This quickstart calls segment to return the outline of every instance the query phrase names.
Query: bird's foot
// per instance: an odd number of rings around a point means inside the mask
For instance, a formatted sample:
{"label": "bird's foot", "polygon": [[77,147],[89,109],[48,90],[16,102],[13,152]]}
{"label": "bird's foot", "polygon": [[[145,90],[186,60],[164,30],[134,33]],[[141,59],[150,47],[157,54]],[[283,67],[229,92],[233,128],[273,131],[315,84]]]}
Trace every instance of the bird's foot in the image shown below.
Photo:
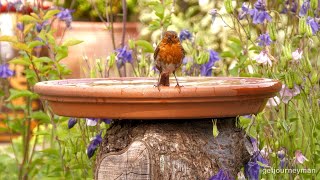
{"label": "bird's foot", "polygon": [[157,87],[160,93],[160,86],[162,86],[158,83],[159,84],[155,84],[154,87]]}
{"label": "bird's foot", "polygon": [[185,87],[183,86],[178,84],[174,87],[177,88],[178,88],[180,94],[181,90],[181,87]]}

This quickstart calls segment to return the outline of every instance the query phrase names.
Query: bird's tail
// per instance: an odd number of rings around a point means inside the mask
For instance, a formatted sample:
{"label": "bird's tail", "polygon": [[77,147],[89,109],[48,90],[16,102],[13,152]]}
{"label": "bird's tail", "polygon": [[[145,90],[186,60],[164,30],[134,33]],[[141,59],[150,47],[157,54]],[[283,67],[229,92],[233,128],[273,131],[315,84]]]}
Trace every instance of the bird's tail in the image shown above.
{"label": "bird's tail", "polygon": [[159,85],[164,86],[170,86],[169,79],[169,74],[163,73],[162,75],[161,73]]}

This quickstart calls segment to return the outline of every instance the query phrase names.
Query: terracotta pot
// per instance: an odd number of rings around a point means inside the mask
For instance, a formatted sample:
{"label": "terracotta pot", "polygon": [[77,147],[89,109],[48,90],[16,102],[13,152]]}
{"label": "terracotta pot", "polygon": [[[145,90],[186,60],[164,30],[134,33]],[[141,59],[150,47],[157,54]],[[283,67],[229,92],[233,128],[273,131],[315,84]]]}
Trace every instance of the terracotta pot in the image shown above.
{"label": "terracotta pot", "polygon": [[[81,70],[80,67],[82,63],[84,55],[90,59],[97,58],[105,58],[114,50],[113,48],[110,30],[107,30],[105,24],[101,22],[72,22],[72,28],[65,32],[64,39],[73,38],[84,41],[80,44],[69,48],[69,56],[65,59],[62,62],[68,66],[72,71],[72,75],[69,76],[69,78],[79,78],[81,74]],[[126,26],[126,42],[130,39],[136,39],[138,36],[139,23],[132,22],[128,22]],[[120,45],[122,36],[122,23],[114,23],[114,28],[115,42],[117,49]],[[60,30],[63,29],[63,24],[58,26]],[[57,32],[61,32],[56,35],[62,35],[62,31]],[[58,38],[58,43],[60,40]]]}
{"label": "terracotta pot", "polygon": [[[256,114],[262,111],[270,97],[274,97],[281,88],[281,83],[276,80],[257,78],[198,77],[180,77],[179,81],[183,86],[180,91],[174,87],[161,87],[160,91],[153,86],[157,80],[154,78],[124,78],[102,79],[77,79],[53,81],[42,82],[35,84],[35,91],[40,94],[41,98],[48,101],[54,113],[64,116],[77,117],[90,117],[120,119],[173,119],[206,118],[235,117],[239,115]],[[174,79],[171,79],[172,83],[174,84]]]}

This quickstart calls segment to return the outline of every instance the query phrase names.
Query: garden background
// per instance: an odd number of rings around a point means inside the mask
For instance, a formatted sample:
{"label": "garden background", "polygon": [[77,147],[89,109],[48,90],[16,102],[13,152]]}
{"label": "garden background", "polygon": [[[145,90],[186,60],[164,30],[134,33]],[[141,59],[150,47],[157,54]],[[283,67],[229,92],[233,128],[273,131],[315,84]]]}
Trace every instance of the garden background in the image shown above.
{"label": "garden background", "polygon": [[[44,179],[48,178],[65,179],[92,179],[96,153],[102,138],[113,119],[102,119],[63,117],[54,115],[45,101],[39,100],[39,96],[32,91],[36,82],[69,78],[92,78],[126,76],[158,77],[158,73],[153,62],[153,52],[165,30],[175,30],[187,54],[177,75],[182,76],[226,76],[259,77],[278,79],[284,84],[278,95],[270,99],[264,111],[257,115],[239,116],[239,126],[245,129],[255,148],[255,152],[236,178],[261,179],[319,179],[320,145],[318,140],[320,135],[319,86],[319,42],[320,4],[319,0],[277,0],[273,1],[255,0],[244,1],[238,0],[165,0],[161,1],[133,0],[90,0],[40,1],[1,0],[1,18],[0,100],[1,140],[8,142],[0,146],[0,179]],[[295,173],[262,173],[266,169],[307,169],[313,172]],[[213,122],[213,136],[218,136],[218,130]],[[227,170],[222,170],[224,175],[228,175]]]}

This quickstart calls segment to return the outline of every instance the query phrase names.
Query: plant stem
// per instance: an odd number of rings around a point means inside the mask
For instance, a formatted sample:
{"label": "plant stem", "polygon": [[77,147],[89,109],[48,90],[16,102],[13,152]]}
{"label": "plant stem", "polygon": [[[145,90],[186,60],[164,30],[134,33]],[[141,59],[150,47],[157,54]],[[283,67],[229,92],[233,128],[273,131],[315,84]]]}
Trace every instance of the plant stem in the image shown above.
{"label": "plant stem", "polygon": [[28,97],[27,100],[27,104],[26,119],[27,123],[26,128],[26,135],[24,139],[25,143],[24,144],[24,148],[23,159],[22,161],[20,170],[19,175],[19,179],[28,179],[28,168],[25,167],[25,165],[28,165],[29,159],[29,155],[30,137],[31,133],[30,129],[31,125],[31,119],[30,117],[32,109],[32,101],[30,97]]}

